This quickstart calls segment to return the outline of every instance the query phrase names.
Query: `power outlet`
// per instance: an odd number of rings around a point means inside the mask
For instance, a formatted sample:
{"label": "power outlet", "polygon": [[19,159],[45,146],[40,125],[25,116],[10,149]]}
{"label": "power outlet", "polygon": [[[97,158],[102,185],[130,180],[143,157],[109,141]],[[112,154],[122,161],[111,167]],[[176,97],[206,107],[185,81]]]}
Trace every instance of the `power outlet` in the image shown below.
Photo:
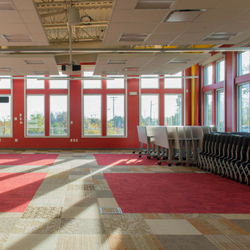
{"label": "power outlet", "polygon": [[75,142],[75,139],[73,139],[73,142]]}
{"label": "power outlet", "polygon": [[15,139],[15,142],[18,142],[18,139]]}
{"label": "power outlet", "polygon": [[77,142],[78,142],[78,139],[74,140]]}
{"label": "power outlet", "polygon": [[70,142],[72,142],[72,139],[70,139]]}

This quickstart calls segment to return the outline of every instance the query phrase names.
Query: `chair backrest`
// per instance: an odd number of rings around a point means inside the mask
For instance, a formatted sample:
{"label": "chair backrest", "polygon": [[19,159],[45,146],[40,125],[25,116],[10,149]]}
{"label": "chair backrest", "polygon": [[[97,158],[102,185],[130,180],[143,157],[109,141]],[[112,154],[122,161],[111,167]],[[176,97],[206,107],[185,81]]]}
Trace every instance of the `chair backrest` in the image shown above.
{"label": "chair backrest", "polygon": [[147,144],[147,139],[146,126],[137,126],[138,136],[139,142],[141,142]]}
{"label": "chair backrest", "polygon": [[180,144],[178,135],[177,128],[176,126],[167,126],[167,131],[169,140],[172,140],[172,147],[176,149],[180,149]]}
{"label": "chair backrest", "polygon": [[206,134],[210,133],[211,131],[209,126],[202,126],[203,135]]}
{"label": "chair backrest", "polygon": [[167,128],[164,126],[158,126],[160,127],[155,127],[154,130],[155,130],[154,133],[155,134],[154,137],[154,141],[155,145],[160,146],[165,148],[169,148],[169,141],[167,132]]}

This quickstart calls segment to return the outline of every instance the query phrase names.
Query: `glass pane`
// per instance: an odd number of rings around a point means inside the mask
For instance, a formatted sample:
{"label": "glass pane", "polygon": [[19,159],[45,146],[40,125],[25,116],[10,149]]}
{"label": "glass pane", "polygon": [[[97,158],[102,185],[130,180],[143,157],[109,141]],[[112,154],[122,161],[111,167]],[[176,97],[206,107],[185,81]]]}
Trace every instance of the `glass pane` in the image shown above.
{"label": "glass pane", "polygon": [[239,63],[238,61],[239,65],[239,70],[238,74],[241,75],[248,74],[250,72],[249,70],[250,64],[249,66],[250,62],[249,53],[250,53],[249,51],[245,51],[247,52],[240,53],[238,57]]}
{"label": "glass pane", "polygon": [[[101,87],[101,85],[102,81],[100,80],[83,80],[84,85],[83,85],[85,89],[100,89]],[[86,78],[88,76],[92,77],[93,75],[93,71],[84,71],[83,74]],[[93,76],[96,77],[102,77],[100,76]]]}
{"label": "glass pane", "polygon": [[157,95],[141,95],[141,125],[159,125],[159,96]]}
{"label": "glass pane", "polygon": [[27,98],[27,134],[30,135],[44,135],[44,96],[34,95],[28,95]]}
{"label": "glass pane", "polygon": [[124,95],[107,95],[107,135],[124,135]]}
{"label": "glass pane", "polygon": [[213,125],[212,122],[212,94],[210,93],[206,93],[205,96],[205,125]]}
{"label": "glass pane", "polygon": [[225,103],[224,105],[224,91],[218,91],[217,94],[217,128],[219,132],[224,132],[224,109],[225,111],[224,107]]}
{"label": "glass pane", "polygon": [[67,124],[68,120],[67,111],[67,96],[65,95],[62,96],[60,95],[56,96],[50,96],[50,135],[67,135]]}
{"label": "glass pane", "polygon": [[11,135],[11,124],[12,120],[11,113],[11,96],[3,95],[5,96],[0,96],[0,133],[0,137],[5,136]]}
{"label": "glass pane", "polygon": [[216,81],[219,82],[224,81],[225,71],[225,62],[224,60],[217,63],[217,77]]}
{"label": "glass pane", "polygon": [[[159,88],[159,79],[157,78],[141,78],[141,87],[142,89],[146,89]],[[140,75],[143,77],[154,77],[151,75]]]}
{"label": "glass pane", "polygon": [[[124,89],[124,78],[116,78],[113,80],[107,80],[106,83],[106,88],[109,89]],[[107,76],[110,77],[116,77],[114,76]],[[121,77],[123,77],[122,75]]]}
{"label": "glass pane", "polygon": [[204,77],[205,81],[205,86],[213,84],[212,83],[212,77],[213,73],[212,66],[212,65],[205,68],[205,73],[204,71],[205,75]]}
{"label": "glass pane", "polygon": [[[0,81],[0,89],[10,89],[11,87],[11,79],[4,79],[5,76],[1,76]],[[11,76],[7,76],[5,77],[9,77]]]}
{"label": "glass pane", "polygon": [[164,101],[165,106],[164,111],[165,109],[165,125],[182,125],[182,95],[165,94],[164,99],[165,97],[165,103]]}
{"label": "glass pane", "polygon": [[69,88],[66,86],[68,86],[68,82],[67,80],[63,80],[63,77],[66,77],[66,75],[63,75],[62,72],[61,73],[60,71],[58,76],[56,75],[52,75],[49,77],[62,77],[62,80],[49,80],[49,83],[50,89],[65,89]]}
{"label": "glass pane", "polygon": [[[182,88],[182,79],[180,78],[164,78],[164,88],[173,88],[177,89]],[[182,72],[180,72],[174,75],[172,75],[173,76],[182,76]],[[164,75],[167,76],[171,76],[171,75]]]}
{"label": "glass pane", "polygon": [[101,135],[101,95],[84,95],[84,135]]}
{"label": "glass pane", "polygon": [[240,125],[239,130],[243,132],[248,132],[250,131],[249,116],[249,86],[248,84],[246,85],[240,86],[240,97],[241,97],[239,101],[240,101],[240,121]]}
{"label": "glass pane", "polygon": [[[31,79],[27,78],[27,89],[44,89],[45,87],[45,81],[43,80]],[[29,77],[45,77],[41,75],[39,76],[26,76]]]}

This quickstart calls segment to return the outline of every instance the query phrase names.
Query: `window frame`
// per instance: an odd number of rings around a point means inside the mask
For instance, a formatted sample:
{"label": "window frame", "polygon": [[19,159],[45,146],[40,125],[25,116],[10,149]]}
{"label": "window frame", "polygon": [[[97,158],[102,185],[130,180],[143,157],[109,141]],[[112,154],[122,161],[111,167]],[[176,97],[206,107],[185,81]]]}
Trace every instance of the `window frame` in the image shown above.
{"label": "window frame", "polygon": [[224,119],[224,127],[223,131],[219,131],[221,132],[225,132],[225,92],[224,88],[219,88],[221,89],[216,89],[216,125],[218,129],[219,127],[219,123],[218,125],[219,118],[218,120],[219,114],[219,105],[220,107],[218,100],[219,102],[219,95],[222,91],[224,94],[224,115],[223,113]]}
{"label": "window frame", "polygon": [[[216,62],[216,83],[223,82],[225,81],[225,60],[224,58],[222,59],[221,59],[217,61]],[[219,66],[222,61],[224,61],[224,74],[223,78],[224,78],[223,80],[219,80],[220,76],[220,67]]]}
{"label": "window frame", "polygon": [[[212,92],[213,91],[206,91],[208,92],[204,92],[204,126],[209,126],[209,124],[207,124],[208,118],[208,113],[206,116],[206,111],[208,106],[206,101],[206,97],[207,95],[211,95],[211,97],[213,97]],[[213,108],[213,99],[212,101],[212,110]],[[213,119],[213,112],[212,114],[212,121]]]}
{"label": "window frame", "polygon": [[[184,87],[184,83],[183,78],[181,78],[181,88],[174,88],[170,87],[172,88],[167,88],[165,87],[165,83],[167,80],[168,79],[172,79],[170,78],[164,78],[164,83],[163,81],[164,87],[165,91],[166,90],[170,89],[168,90],[179,89],[177,90],[185,88]],[[181,71],[175,74],[175,75],[179,73],[181,73],[181,77],[184,77],[183,76],[183,71]],[[164,75],[164,77],[167,76],[171,76],[169,75]],[[173,74],[172,76],[174,76]]]}
{"label": "window frame", "polygon": [[242,54],[246,52],[248,52],[249,54],[249,58],[250,60],[250,51],[244,51],[237,53],[237,76],[241,76],[246,75],[250,73],[250,61],[249,64],[249,72],[245,74],[242,73]]}
{"label": "window frame", "polygon": [[[122,77],[124,77],[123,80],[124,87],[122,88],[109,88],[107,87],[108,83],[108,80],[106,80],[106,89],[108,90],[112,90],[113,89],[115,90],[120,89],[118,90],[122,89],[125,89],[125,83],[126,85],[125,81],[126,83],[125,79],[126,81],[125,76]],[[109,76],[107,77],[111,77],[117,79],[120,77],[115,78],[115,76]]]}
{"label": "window frame", "polygon": [[[204,67],[204,86],[211,86],[213,83],[213,77],[214,71],[212,63],[209,64]],[[207,84],[207,80],[208,78],[206,73],[206,69],[208,68],[211,67],[212,69],[211,84]]]}
{"label": "window frame", "polygon": [[158,75],[155,77],[153,77],[154,75],[153,76],[152,74],[152,78],[157,79],[157,88],[143,88],[142,85],[143,78],[141,77],[146,76],[151,76],[149,75],[140,75],[139,78],[140,89],[144,89],[155,90],[159,90],[160,86],[160,76]]}
{"label": "window frame", "polygon": [[35,76],[31,75],[27,76],[29,75],[27,75],[25,79],[25,90],[45,90],[45,80],[40,80],[44,82],[44,87],[42,88],[28,88],[28,81],[29,77],[45,77],[45,75],[41,75],[37,76],[39,75],[33,75]]}
{"label": "window frame", "polygon": [[[85,81],[87,80],[83,80],[81,81],[81,85],[84,91],[85,90],[93,90],[91,89],[98,90],[102,90],[103,88],[103,80],[97,80],[100,81],[100,88],[85,88],[84,85],[84,81]],[[84,72],[88,71],[92,71],[94,74],[94,70],[92,69],[85,69],[82,71],[82,75],[84,78]],[[98,76],[101,77],[102,77],[102,75]]]}

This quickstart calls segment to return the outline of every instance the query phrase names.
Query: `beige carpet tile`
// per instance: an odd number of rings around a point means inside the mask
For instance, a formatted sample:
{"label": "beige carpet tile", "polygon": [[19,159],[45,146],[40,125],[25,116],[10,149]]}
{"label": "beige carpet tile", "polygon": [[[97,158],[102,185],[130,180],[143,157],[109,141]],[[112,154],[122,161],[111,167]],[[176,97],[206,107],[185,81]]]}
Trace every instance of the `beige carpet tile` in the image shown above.
{"label": "beige carpet tile", "polygon": [[58,242],[56,248],[56,250],[110,250],[107,237],[105,234],[60,234],[58,237]]}
{"label": "beige carpet tile", "polygon": [[66,219],[66,218],[61,220],[60,233],[61,234],[106,234],[105,227],[104,229],[103,221],[100,219]]}
{"label": "beige carpet tile", "polygon": [[236,225],[243,229],[249,233],[250,233],[250,220],[240,219],[234,219],[229,221],[231,221],[232,222]]}
{"label": "beige carpet tile", "polygon": [[110,247],[111,250],[152,250],[150,249],[159,250],[164,250],[163,246],[161,244],[156,237],[157,236],[151,235],[140,235],[142,234],[131,235],[111,234],[112,235],[108,235],[108,240]]}
{"label": "beige carpet tile", "polygon": [[3,218],[21,218],[23,214],[24,213],[18,212],[0,212],[0,220]]}
{"label": "beige carpet tile", "polygon": [[65,193],[65,198],[73,198],[77,200],[79,200],[85,198],[97,198],[96,195],[96,191],[87,191],[81,190],[75,191],[71,190],[67,190]]}
{"label": "beige carpet tile", "polygon": [[3,247],[2,250],[48,250],[55,250],[58,237],[58,235],[56,234],[29,234],[31,235],[23,234],[11,234],[8,239],[6,243]]}
{"label": "beige carpet tile", "polygon": [[144,220],[140,214],[121,214],[113,215],[101,214],[103,221],[107,234],[127,234],[131,235],[140,234],[152,234],[150,227],[146,224]]}
{"label": "beige carpet tile", "polygon": [[186,219],[225,219],[219,214],[203,214],[192,213],[188,214],[180,214]]}
{"label": "beige carpet tile", "polygon": [[219,248],[209,241],[205,236],[199,235],[157,235],[157,237],[160,242],[164,248],[164,249],[175,250],[219,250]]}
{"label": "beige carpet tile", "polygon": [[115,199],[116,198],[98,198],[98,202],[100,207],[119,207]]}
{"label": "beige carpet tile", "polygon": [[104,179],[93,179],[93,183],[96,185],[103,184],[108,184],[106,180]]}
{"label": "beige carpet tile", "polygon": [[231,219],[241,219],[250,220],[250,214],[220,214],[221,216],[225,218],[230,220]]}
{"label": "beige carpet tile", "polygon": [[79,190],[90,191],[94,191],[95,189],[94,185],[92,184],[70,184],[67,186],[67,190]]}
{"label": "beige carpet tile", "polygon": [[71,206],[69,205],[73,206],[82,207],[95,206],[99,206],[99,204],[97,198],[79,198],[76,196],[71,196],[73,197],[66,198],[65,201],[64,206]]}
{"label": "beige carpet tile", "polygon": [[92,178],[93,180],[98,179],[104,179],[106,178],[102,175],[104,174],[95,174],[91,176],[93,177]]}
{"label": "beige carpet tile", "polygon": [[145,221],[149,226],[151,229],[153,234],[158,235],[201,235],[201,233],[185,219],[145,219]]}
{"label": "beige carpet tile", "polygon": [[157,213],[143,213],[141,214],[144,219],[184,219],[184,217],[180,214],[175,214],[171,213],[173,214]]}
{"label": "beige carpet tile", "polygon": [[1,218],[0,221],[0,233],[12,233],[13,230],[17,223],[18,223],[20,219],[16,218]]}
{"label": "beige carpet tile", "polygon": [[221,250],[249,250],[250,248],[250,236],[242,235],[206,235],[208,236],[204,236]]}
{"label": "beige carpet tile", "polygon": [[68,207],[64,207],[62,215],[62,218],[77,218],[94,219],[101,219],[100,211],[99,206],[91,205],[93,206],[83,207],[72,206]]}
{"label": "beige carpet tile", "polygon": [[9,235],[8,233],[0,233],[0,250],[2,250],[3,246],[4,246],[8,239]]}
{"label": "beige carpet tile", "polygon": [[97,184],[99,185],[95,185],[95,189],[96,191],[99,190],[110,190],[110,188],[108,184]]}
{"label": "beige carpet tile", "polygon": [[34,219],[20,219],[13,230],[13,233],[16,234],[55,234],[59,232],[60,224],[60,219],[45,219],[38,218]]}
{"label": "beige carpet tile", "polygon": [[103,190],[100,191],[96,190],[97,199],[98,198],[114,198],[112,191],[106,190],[105,191]]}
{"label": "beige carpet tile", "polygon": [[100,209],[102,209],[102,214],[119,214],[120,212],[121,211],[117,208],[108,207],[104,207]]}
{"label": "beige carpet tile", "polygon": [[249,233],[243,229],[236,225],[232,222],[226,219],[204,219],[200,220],[194,219],[187,219],[192,225],[204,235],[249,235]]}
{"label": "beige carpet tile", "polygon": [[23,212],[22,218],[28,219],[41,218],[48,219],[61,218],[62,212],[62,207],[36,207],[28,206],[24,213]]}

